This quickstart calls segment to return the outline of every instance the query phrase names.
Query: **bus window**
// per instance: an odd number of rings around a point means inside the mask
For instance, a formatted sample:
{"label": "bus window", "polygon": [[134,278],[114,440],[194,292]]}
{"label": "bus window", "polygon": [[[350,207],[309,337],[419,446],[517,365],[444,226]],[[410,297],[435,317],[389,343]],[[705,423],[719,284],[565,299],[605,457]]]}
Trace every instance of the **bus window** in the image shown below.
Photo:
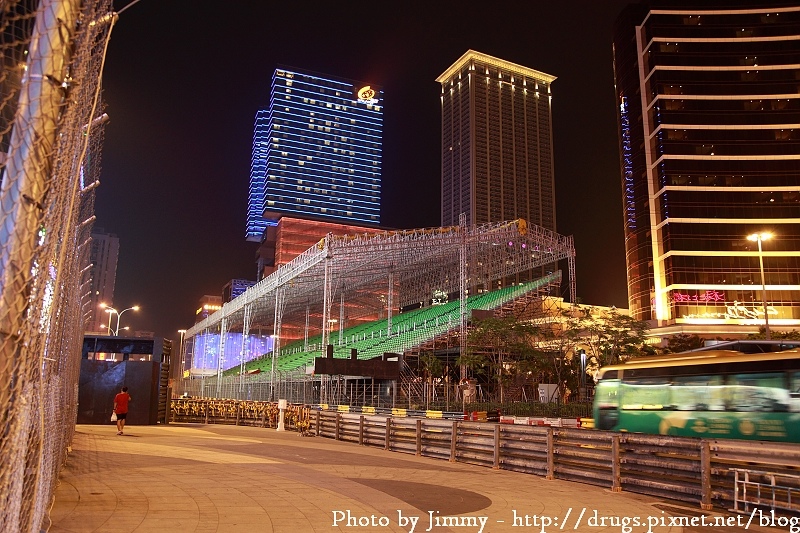
{"label": "bus window", "polygon": [[675,376],[672,381],[671,398],[671,404],[675,410],[694,411],[724,411],[726,404],[725,390],[722,376],[716,375],[698,376]]}
{"label": "bus window", "polygon": [[785,376],[781,373],[753,373],[751,374],[737,374],[730,377],[728,390],[730,391],[732,409],[738,411],[787,411],[789,407],[789,395],[785,385]]}
{"label": "bus window", "polygon": [[619,391],[620,381],[617,379],[601,379],[597,384],[595,388],[594,407],[595,426],[597,429],[608,430],[615,429],[617,425],[619,417]]}
{"label": "bus window", "polygon": [[792,372],[789,377],[790,406],[790,411],[795,412],[800,412],[800,372]]}
{"label": "bus window", "polygon": [[670,401],[670,385],[669,380],[665,377],[654,377],[636,378],[628,379],[624,377],[622,385],[620,388],[621,404],[622,410],[662,410],[669,407]]}

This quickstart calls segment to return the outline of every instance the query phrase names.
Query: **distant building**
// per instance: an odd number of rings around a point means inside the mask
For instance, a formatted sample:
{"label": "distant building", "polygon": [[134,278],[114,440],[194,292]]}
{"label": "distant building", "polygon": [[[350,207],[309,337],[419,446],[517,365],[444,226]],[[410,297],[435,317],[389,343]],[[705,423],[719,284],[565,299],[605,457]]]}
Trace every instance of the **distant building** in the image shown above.
{"label": "distant building", "polygon": [[276,225],[281,216],[287,216],[358,225],[376,225],[380,224],[383,111],[383,92],[373,84],[348,80],[297,69],[278,68],[273,75],[269,107],[256,113],[251,169],[246,236],[247,240],[261,242],[268,227]]}
{"label": "distant building", "polygon": [[205,295],[200,299],[198,308],[196,311],[195,323],[198,323],[222,308],[223,301],[221,296],[215,295]]}
{"label": "distant building", "polygon": [[256,282],[249,280],[237,279],[233,279],[223,287],[222,302],[226,303],[231,301],[245,292],[249,288],[255,284]]}
{"label": "distant building", "polygon": [[116,273],[119,251],[119,239],[115,234],[107,233],[101,228],[96,228],[91,235],[92,239],[90,257],[91,266],[85,275],[87,279],[91,278],[89,298],[84,301],[85,307],[83,311],[85,319],[84,331],[105,334],[109,334],[108,327],[108,319],[109,315],[100,308],[100,303],[105,303],[109,306],[113,304]]}
{"label": "distant building", "polygon": [[[664,334],[689,333],[736,338],[757,331],[767,316],[770,326],[785,329],[800,326],[800,131],[800,100],[796,99],[800,69],[796,56],[800,9],[795,2],[764,0],[747,5],[706,1],[683,2],[655,0],[629,6],[617,19],[614,36],[614,67],[619,129],[629,305],[631,316],[640,320],[654,320]],[[763,255],[747,235],[770,231],[775,237],[763,243]],[[762,258],[766,300],[765,311],[759,262]]]}
{"label": "distant building", "polygon": [[282,217],[276,226],[270,227],[258,252],[258,265],[259,279],[262,279],[275,271],[281,266],[286,264],[302,253],[316,244],[329,233],[338,236],[351,234],[380,233],[386,230],[375,228],[370,228],[354,225],[349,225],[326,222],[320,222],[289,217]]}
{"label": "distant building", "polygon": [[443,226],[458,225],[460,213],[466,213],[468,225],[522,218],[530,223],[556,231],[551,108],[551,83],[556,77],[475,51],[469,50],[435,80],[441,84],[442,128],[442,188],[441,221]]}
{"label": "distant building", "polygon": [[[467,226],[520,219],[556,232],[556,209],[553,162],[551,84],[556,77],[475,51],[469,50],[436,79],[441,85],[442,132],[441,209],[441,226],[458,226],[460,214],[465,213]],[[536,272],[519,273],[510,283],[529,281],[555,268],[549,267]]]}

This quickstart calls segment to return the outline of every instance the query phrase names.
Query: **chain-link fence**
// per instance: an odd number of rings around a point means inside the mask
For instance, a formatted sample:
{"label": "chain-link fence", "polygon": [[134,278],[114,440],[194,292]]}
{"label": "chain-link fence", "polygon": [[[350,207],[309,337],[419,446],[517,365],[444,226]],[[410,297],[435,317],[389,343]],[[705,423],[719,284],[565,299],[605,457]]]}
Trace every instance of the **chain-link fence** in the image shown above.
{"label": "chain-link fence", "polygon": [[58,473],[74,433],[84,311],[82,305],[88,298],[88,269],[95,186],[98,182],[103,121],[99,81],[112,24],[111,0],[1,0],[0,5],[0,58],[3,62],[0,77],[0,531],[38,531],[45,528]]}

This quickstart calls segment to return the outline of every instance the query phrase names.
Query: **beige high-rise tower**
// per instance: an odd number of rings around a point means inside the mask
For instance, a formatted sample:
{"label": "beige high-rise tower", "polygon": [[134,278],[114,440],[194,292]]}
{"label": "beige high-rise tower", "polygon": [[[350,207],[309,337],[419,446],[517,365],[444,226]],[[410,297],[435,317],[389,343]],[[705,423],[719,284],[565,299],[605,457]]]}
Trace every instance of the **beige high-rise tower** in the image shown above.
{"label": "beige high-rise tower", "polygon": [[522,218],[531,223],[556,231],[551,108],[551,83],[556,77],[481,53],[469,50],[436,79],[442,85],[442,177],[441,222],[443,226],[458,225],[461,212],[466,214],[468,225]]}

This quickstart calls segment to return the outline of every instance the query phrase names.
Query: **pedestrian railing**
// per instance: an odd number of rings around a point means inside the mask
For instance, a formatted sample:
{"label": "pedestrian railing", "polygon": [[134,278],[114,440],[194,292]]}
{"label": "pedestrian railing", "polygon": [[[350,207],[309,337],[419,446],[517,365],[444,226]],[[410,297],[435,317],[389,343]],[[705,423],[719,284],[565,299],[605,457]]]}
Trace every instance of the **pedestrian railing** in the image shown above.
{"label": "pedestrian railing", "polygon": [[765,507],[771,509],[779,509],[796,513],[800,511],[800,476],[782,473],[736,468],[734,472],[734,511],[746,513],[750,512],[751,507]]}

